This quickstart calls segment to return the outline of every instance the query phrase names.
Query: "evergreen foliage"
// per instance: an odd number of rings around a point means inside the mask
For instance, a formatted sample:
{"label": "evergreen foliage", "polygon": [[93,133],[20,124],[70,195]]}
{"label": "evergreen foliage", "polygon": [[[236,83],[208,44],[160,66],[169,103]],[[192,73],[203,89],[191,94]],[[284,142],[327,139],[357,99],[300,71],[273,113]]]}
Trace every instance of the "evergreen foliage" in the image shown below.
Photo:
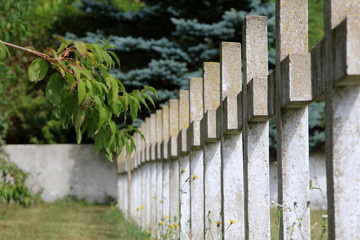
{"label": "evergreen foliage", "polygon": [[[114,6],[98,2],[82,0],[82,3],[78,7],[100,21],[103,26],[110,26],[117,29],[110,34],[106,27],[99,29],[89,29],[85,36],[80,36],[79,40],[87,42],[97,42],[101,40],[109,41],[115,48],[121,63],[121,69],[114,70],[113,74],[124,82],[125,86],[130,90],[146,84],[153,86],[159,90],[159,104],[166,102],[169,97],[177,97],[178,88],[188,89],[189,76],[201,76],[201,66],[204,61],[219,61],[219,47],[221,41],[241,41],[242,21],[247,14],[268,16],[269,22],[269,46],[273,47],[275,43],[274,4],[270,3],[264,3],[259,0],[251,1],[206,0],[198,1],[182,0],[174,2],[166,1],[154,1],[150,0],[144,1],[147,5],[136,12],[124,12],[119,10]],[[75,34],[67,33],[66,38],[76,38]],[[274,63],[274,53],[270,57]]]}

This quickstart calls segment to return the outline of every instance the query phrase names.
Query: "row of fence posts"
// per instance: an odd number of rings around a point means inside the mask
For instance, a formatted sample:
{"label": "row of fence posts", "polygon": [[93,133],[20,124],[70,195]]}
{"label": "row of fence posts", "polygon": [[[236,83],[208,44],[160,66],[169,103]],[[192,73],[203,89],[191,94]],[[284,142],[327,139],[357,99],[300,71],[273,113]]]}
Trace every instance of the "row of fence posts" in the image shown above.
{"label": "row of fence posts", "polygon": [[325,37],[308,54],[308,5],[306,0],[277,0],[276,5],[276,69],[268,75],[267,18],[258,16],[248,16],[244,19],[242,44],[233,42],[222,42],[220,49],[220,63],[204,62],[202,78],[190,78],[189,90],[180,90],[178,100],[170,100],[168,105],[152,114],[140,127],[147,141],[142,141],[138,133],[134,135],[137,151],[130,156],[122,154],[118,161],[119,208],[144,229],[150,230],[153,236],[159,235],[165,228],[179,234],[182,239],[270,239],[269,156],[269,119],[275,117],[277,134],[278,191],[278,206],[282,212],[279,233],[279,239],[311,239],[309,191],[308,105],[314,101],[326,99],[326,156],[329,239],[360,239],[360,68],[360,0],[325,0]]}

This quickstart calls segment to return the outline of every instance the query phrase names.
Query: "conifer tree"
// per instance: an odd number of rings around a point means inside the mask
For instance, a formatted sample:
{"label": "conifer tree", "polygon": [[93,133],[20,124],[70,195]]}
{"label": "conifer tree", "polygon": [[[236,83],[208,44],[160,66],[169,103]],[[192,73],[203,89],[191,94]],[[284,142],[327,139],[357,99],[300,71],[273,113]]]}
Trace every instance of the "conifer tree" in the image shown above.
{"label": "conifer tree", "polygon": [[[187,0],[171,1],[163,0],[159,1],[145,0],[146,6],[135,12],[124,12],[111,5],[92,1],[83,1],[78,7],[82,10],[91,15],[95,22],[100,25],[98,30],[95,25],[85,36],[75,36],[68,32],[65,37],[74,39],[78,37],[83,41],[90,42],[107,41],[115,47],[121,63],[121,68],[112,72],[116,77],[123,81],[125,86],[130,90],[147,84],[155,87],[159,92],[159,104],[163,103],[171,97],[176,97],[178,89],[187,89],[190,76],[201,76],[202,61],[219,61],[219,47],[221,41],[241,41],[242,27],[242,21],[247,14],[268,16],[269,42],[271,47],[275,45],[274,20],[275,7],[273,3],[265,3],[260,0],[231,1],[227,0],[201,0],[197,1]],[[274,62],[274,51],[271,51],[270,60]]]}

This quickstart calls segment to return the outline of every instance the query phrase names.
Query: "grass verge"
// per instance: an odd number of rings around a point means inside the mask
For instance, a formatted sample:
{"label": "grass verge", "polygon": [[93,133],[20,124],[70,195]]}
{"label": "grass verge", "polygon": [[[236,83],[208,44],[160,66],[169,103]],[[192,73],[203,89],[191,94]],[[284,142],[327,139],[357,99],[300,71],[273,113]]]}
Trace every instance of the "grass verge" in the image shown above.
{"label": "grass verge", "polygon": [[[11,204],[10,205],[0,204],[0,239],[13,240],[56,240],[60,239],[69,240],[100,240],[121,239],[142,240],[149,238],[149,234],[142,232],[140,228],[133,223],[129,222],[123,217],[122,213],[112,206],[105,206],[89,204],[82,202],[70,202],[63,200],[52,204],[40,203],[36,203],[27,208],[23,208],[17,205]],[[319,239],[322,231],[321,223],[322,221],[322,215],[326,214],[326,211],[319,210],[311,211],[311,226],[313,226],[311,239]],[[271,219],[272,239],[277,239],[276,226],[276,209],[271,209]],[[326,233],[323,239],[327,239],[327,233]]]}
{"label": "grass verge", "polygon": [[13,204],[7,205],[0,203],[0,239],[13,240],[57,240],[61,239],[68,240],[101,240],[120,239],[143,240],[147,238],[148,234],[143,232],[135,224],[125,220],[120,211],[110,206],[91,205],[86,203],[60,201],[53,204],[37,203],[27,208],[23,208]]}

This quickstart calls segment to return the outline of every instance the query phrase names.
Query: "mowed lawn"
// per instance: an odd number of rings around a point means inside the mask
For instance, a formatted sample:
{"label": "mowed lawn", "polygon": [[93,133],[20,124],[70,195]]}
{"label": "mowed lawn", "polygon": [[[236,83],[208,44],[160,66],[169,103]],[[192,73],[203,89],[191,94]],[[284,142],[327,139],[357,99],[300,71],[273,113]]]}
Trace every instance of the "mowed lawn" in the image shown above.
{"label": "mowed lawn", "polygon": [[[53,204],[37,203],[25,208],[12,204],[10,205],[0,204],[0,240],[83,240],[108,240],[113,239],[128,240],[144,240],[149,237],[149,234],[143,232],[134,224],[125,220],[120,211],[111,206],[107,206],[93,205],[80,202],[74,202],[60,201]],[[324,234],[324,238],[320,238],[322,230],[321,221],[322,223],[322,215],[327,213],[324,211],[311,211],[312,239],[327,239],[327,233]],[[272,239],[278,239],[276,221],[276,210],[272,208],[271,215]]]}
{"label": "mowed lawn", "polygon": [[6,206],[4,203],[0,203],[0,240],[80,240],[96,240],[125,239],[144,240],[150,235],[143,232],[135,225],[125,220],[122,215],[121,212],[110,206],[103,206],[72,202],[67,202],[63,201],[52,204],[38,203],[26,208],[11,204]]}

